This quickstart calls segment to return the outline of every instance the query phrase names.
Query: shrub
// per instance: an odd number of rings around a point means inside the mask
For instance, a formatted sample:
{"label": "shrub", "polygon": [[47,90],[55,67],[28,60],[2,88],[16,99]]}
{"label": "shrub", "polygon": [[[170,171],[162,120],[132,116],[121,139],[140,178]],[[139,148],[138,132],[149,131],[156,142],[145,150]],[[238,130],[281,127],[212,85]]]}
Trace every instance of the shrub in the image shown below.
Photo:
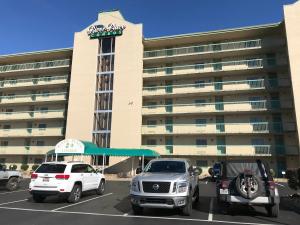
{"label": "shrub", "polygon": [[26,171],[28,170],[29,166],[30,165],[24,164],[21,165],[21,170]]}
{"label": "shrub", "polygon": [[17,169],[17,165],[13,164],[15,165],[10,165],[9,168],[11,170],[16,170]]}
{"label": "shrub", "polygon": [[34,171],[40,166],[36,164],[35,164],[33,165],[32,166],[32,170]]}
{"label": "shrub", "polygon": [[299,179],[300,173],[299,175],[300,169],[288,169],[286,172],[286,177],[288,180],[288,184],[291,189],[298,190],[300,187],[300,183]]}

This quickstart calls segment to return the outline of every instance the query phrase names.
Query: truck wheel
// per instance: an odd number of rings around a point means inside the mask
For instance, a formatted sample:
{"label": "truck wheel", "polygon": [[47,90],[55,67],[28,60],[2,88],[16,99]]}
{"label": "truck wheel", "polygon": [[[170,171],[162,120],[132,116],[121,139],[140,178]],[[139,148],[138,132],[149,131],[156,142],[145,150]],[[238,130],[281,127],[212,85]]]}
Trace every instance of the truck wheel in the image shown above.
{"label": "truck wheel", "polygon": [[252,199],[256,198],[261,192],[262,185],[258,177],[251,175],[240,174],[236,179],[235,184],[236,189],[237,191],[243,198]]}
{"label": "truck wheel", "polygon": [[79,201],[81,197],[82,191],[81,185],[77,184],[75,184],[67,200],[70,203],[75,203]]}
{"label": "truck wheel", "polygon": [[133,212],[135,215],[139,215],[143,214],[143,208],[137,205],[132,204],[132,208]]}
{"label": "truck wheel", "polygon": [[192,212],[192,198],[190,197],[188,197],[187,203],[182,209],[181,207],[181,211],[182,215],[186,216],[190,216]]}
{"label": "truck wheel", "polygon": [[32,195],[34,202],[38,203],[42,203],[45,199],[46,197],[41,195],[35,194]]}
{"label": "truck wheel", "polygon": [[19,183],[18,178],[14,177],[11,177],[8,181],[6,185],[6,189],[10,191],[14,191],[14,190],[18,189],[19,185]]}
{"label": "truck wheel", "polygon": [[103,195],[103,194],[105,190],[105,181],[103,180],[101,180],[97,189],[96,190],[97,195]]}
{"label": "truck wheel", "polygon": [[274,217],[277,218],[279,214],[279,204],[275,204],[273,205],[269,205],[265,206],[266,210],[267,210],[268,214],[270,217]]}

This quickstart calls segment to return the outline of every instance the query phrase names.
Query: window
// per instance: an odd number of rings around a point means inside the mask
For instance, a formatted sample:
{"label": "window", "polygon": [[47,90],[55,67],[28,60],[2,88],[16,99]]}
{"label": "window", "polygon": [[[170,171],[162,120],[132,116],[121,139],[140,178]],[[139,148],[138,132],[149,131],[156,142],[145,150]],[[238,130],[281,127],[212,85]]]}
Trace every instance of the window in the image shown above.
{"label": "window", "polygon": [[197,126],[206,126],[207,122],[207,120],[205,119],[196,119],[195,121]]}
{"label": "window", "polygon": [[147,104],[148,108],[156,108],[157,103],[155,102],[148,102]]}
{"label": "window", "polygon": [[197,106],[204,106],[204,105],[206,102],[206,100],[202,99],[199,99],[195,100],[196,107]]}
{"label": "window", "polygon": [[35,158],[34,160],[34,164],[38,164],[38,165],[43,163],[43,159],[41,158]]}
{"label": "window", "polygon": [[36,171],[36,173],[64,173],[66,166],[67,165],[61,164],[42,164]]}
{"label": "window", "polygon": [[147,86],[146,89],[148,91],[156,91],[157,89],[155,84],[151,84]]}
{"label": "window", "polygon": [[262,138],[253,138],[251,141],[252,145],[255,145],[253,146],[258,145],[264,145],[264,139]]}
{"label": "window", "polygon": [[37,144],[35,145],[40,146],[45,146],[45,141],[41,140],[37,140]]}
{"label": "window", "polygon": [[198,88],[204,88],[205,86],[205,81],[203,80],[199,80],[195,81],[195,87]]}
{"label": "window", "polygon": [[156,126],[157,125],[157,121],[155,120],[147,120],[147,126],[152,127]]}
{"label": "window", "polygon": [[204,69],[205,65],[202,63],[200,64],[195,64],[195,70],[200,70]]}
{"label": "window", "polygon": [[87,165],[81,164],[76,164],[78,165],[73,165],[71,171],[71,173],[84,173],[86,171],[87,167]]}
{"label": "window", "polygon": [[50,76],[46,76],[41,79],[46,82],[50,82],[52,79],[52,77]]}
{"label": "window", "polygon": [[45,97],[49,97],[50,96],[50,92],[48,91],[43,91],[42,96]]}
{"label": "window", "polygon": [[207,140],[205,139],[196,139],[196,146],[199,147],[206,147],[207,145]]}
{"label": "window", "polygon": [[156,145],[156,140],[154,139],[148,139],[147,141],[147,145]]}
{"label": "window", "polygon": [[94,168],[92,166],[88,165],[87,164],[87,169],[86,173],[95,173],[96,172]]}
{"label": "window", "polygon": [[8,94],[7,97],[9,99],[14,99],[15,98],[15,94]]}
{"label": "window", "polygon": [[0,146],[4,147],[8,146],[8,141],[5,140],[0,142]]}
{"label": "window", "polygon": [[196,165],[199,167],[208,167],[208,162],[205,160],[196,160]]}
{"label": "window", "polygon": [[4,126],[3,124],[3,129],[6,130],[10,130],[11,129],[11,125],[7,124],[5,124]]}
{"label": "window", "polygon": [[11,113],[15,110],[11,109],[6,109],[6,114],[8,115],[9,114],[13,114]]}
{"label": "window", "polygon": [[47,127],[47,125],[45,124],[39,124],[38,127],[40,130],[45,130]]}
{"label": "window", "polygon": [[48,107],[41,107],[40,109],[41,113],[47,113],[48,111]]}

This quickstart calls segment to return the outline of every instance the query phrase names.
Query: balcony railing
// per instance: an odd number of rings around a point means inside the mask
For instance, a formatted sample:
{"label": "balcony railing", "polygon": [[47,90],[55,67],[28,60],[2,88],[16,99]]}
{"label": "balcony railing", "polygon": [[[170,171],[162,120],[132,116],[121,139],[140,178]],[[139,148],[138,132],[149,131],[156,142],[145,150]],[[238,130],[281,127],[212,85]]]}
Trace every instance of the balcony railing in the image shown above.
{"label": "balcony railing", "polygon": [[66,83],[68,79],[68,75],[63,75],[65,76],[54,76],[35,78],[17,79],[0,81],[0,88],[13,87],[33,86],[36,85],[45,85],[62,83]]}
{"label": "balcony railing", "polygon": [[168,155],[170,154],[175,155],[179,155],[212,156],[270,156],[279,154],[280,156],[282,153],[278,151],[284,150],[287,154],[294,155],[299,155],[299,146],[294,146],[286,145],[288,146],[276,145],[201,145],[144,145],[141,147],[145,148],[152,149],[158,152],[162,155]]}
{"label": "balcony railing", "polygon": [[142,113],[145,115],[156,114],[160,114],[191,113],[218,112],[230,112],[253,111],[277,110],[284,108],[291,108],[293,104],[290,100],[285,101],[273,100],[259,100],[257,101],[246,101],[224,102],[200,103],[176,104],[154,105],[147,105],[142,107]]}
{"label": "balcony railing", "polygon": [[64,118],[65,116],[65,110],[61,109],[62,110],[45,110],[29,111],[25,111],[7,112],[0,112],[0,120],[17,120],[22,119],[20,120],[27,119],[39,119],[58,118]]}
{"label": "balcony railing", "polygon": [[142,134],[147,135],[159,135],[182,134],[206,134],[204,135],[211,134],[240,134],[263,133],[281,133],[284,131],[295,131],[296,129],[295,123],[291,123],[271,122],[273,123],[265,122],[255,122],[251,123],[219,123],[197,124],[170,124],[148,125],[142,125]]}
{"label": "balcony railing", "polygon": [[50,128],[25,128],[7,129],[0,129],[0,137],[25,137],[44,136],[63,136],[65,131],[65,128],[63,127],[52,127]]}
{"label": "balcony railing", "polygon": [[143,70],[144,75],[145,77],[150,76],[156,76],[175,75],[196,73],[206,73],[210,72],[229,71],[240,70],[255,69],[262,68],[263,66],[263,59],[253,59],[249,60],[229,61],[222,62],[206,63],[205,63],[186,65],[180,65],[168,67],[164,67],[148,68]]}
{"label": "balcony railing", "polygon": [[56,146],[0,146],[0,154],[11,155],[43,155],[54,148]]}
{"label": "balcony railing", "polygon": [[20,103],[46,101],[59,101],[66,100],[67,94],[67,92],[60,92],[56,93],[48,93],[36,94],[18,95],[4,96],[0,96],[0,104],[13,103]]}
{"label": "balcony railing", "polygon": [[4,65],[0,66],[0,73],[16,71],[20,71],[33,70],[49,68],[56,67],[65,67],[70,65],[70,59],[64,59],[60,60],[57,60],[47,61],[28,63],[16,64]]}
{"label": "balcony railing", "polygon": [[155,50],[145,51],[144,54],[144,58],[165,57],[176,56],[194,54],[202,54],[216,52],[221,52],[238,50],[249,49],[257,48],[261,48],[261,40],[259,39],[254,39],[256,40],[238,41],[213,44],[201,45],[197,45],[184,47],[174,48]]}

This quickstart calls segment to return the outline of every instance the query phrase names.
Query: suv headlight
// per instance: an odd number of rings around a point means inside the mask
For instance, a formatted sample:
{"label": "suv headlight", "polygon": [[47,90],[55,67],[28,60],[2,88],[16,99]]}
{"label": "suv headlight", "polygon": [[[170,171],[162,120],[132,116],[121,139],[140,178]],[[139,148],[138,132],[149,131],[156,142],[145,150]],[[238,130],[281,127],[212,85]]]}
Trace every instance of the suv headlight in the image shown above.
{"label": "suv headlight", "polygon": [[139,192],[140,191],[139,182],[136,180],[135,180],[131,182],[131,190],[134,192]]}
{"label": "suv headlight", "polygon": [[179,182],[181,183],[177,183],[177,193],[183,193],[187,192],[188,188],[188,183],[186,182]]}

